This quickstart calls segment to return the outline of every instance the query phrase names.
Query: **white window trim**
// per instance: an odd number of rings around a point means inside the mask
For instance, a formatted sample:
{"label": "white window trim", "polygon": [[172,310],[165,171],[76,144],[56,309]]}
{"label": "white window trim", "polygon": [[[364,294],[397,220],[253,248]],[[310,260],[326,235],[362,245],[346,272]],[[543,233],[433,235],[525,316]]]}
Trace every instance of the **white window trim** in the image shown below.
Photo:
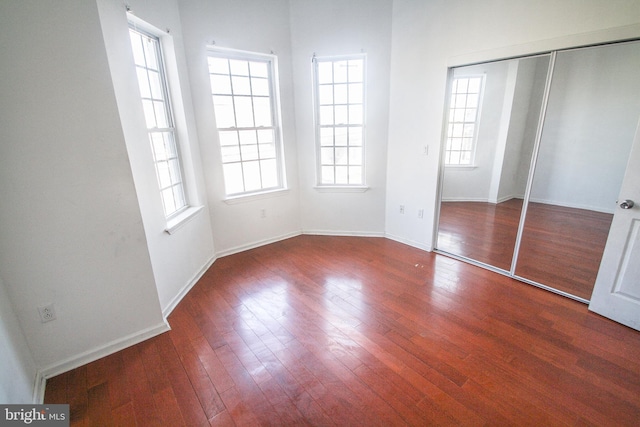
{"label": "white window trim", "polygon": [[[282,120],[280,96],[278,57],[273,53],[267,54],[263,53],[216,46],[214,45],[207,45],[207,57],[212,56],[232,59],[268,61],[270,69],[270,80],[271,98],[276,157],[276,161],[278,169],[278,186],[261,189],[228,194],[225,187],[225,196],[223,201],[228,204],[234,204],[239,203],[245,200],[254,200],[277,195],[289,191],[287,179],[282,126]],[[216,124],[216,131],[219,135],[219,129]],[[223,179],[225,179],[223,172]]]}
{"label": "white window trim", "polygon": [[[336,192],[349,193],[365,192],[370,188],[367,184],[366,157],[366,141],[367,95],[367,56],[365,52],[360,54],[338,55],[320,56],[316,58],[315,53],[312,59],[313,104],[314,114],[314,126],[316,161],[316,184],[314,187],[315,191],[326,193]],[[362,135],[362,184],[335,184],[337,183],[326,184],[322,183],[320,129],[319,88],[317,72],[317,61],[333,61],[348,60],[351,59],[363,59],[363,97],[362,108],[363,112]]]}

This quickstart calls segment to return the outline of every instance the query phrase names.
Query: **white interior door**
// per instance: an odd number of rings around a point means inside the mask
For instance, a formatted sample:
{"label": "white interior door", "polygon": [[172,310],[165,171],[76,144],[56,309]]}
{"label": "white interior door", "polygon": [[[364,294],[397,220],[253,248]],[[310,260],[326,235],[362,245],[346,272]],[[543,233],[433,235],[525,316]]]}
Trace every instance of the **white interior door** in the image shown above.
{"label": "white interior door", "polygon": [[615,212],[607,242],[589,306],[590,310],[637,330],[640,330],[640,122],[635,135],[618,202],[619,206]]}

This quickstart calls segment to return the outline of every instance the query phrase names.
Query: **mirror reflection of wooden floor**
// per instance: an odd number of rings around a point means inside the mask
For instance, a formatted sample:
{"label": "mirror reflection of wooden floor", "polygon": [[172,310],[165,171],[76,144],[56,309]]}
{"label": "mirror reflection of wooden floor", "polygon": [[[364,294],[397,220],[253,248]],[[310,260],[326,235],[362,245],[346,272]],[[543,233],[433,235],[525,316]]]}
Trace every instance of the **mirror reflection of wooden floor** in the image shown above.
{"label": "mirror reflection of wooden floor", "polygon": [[[594,211],[530,202],[516,272],[520,276],[588,300],[590,298],[613,215]],[[438,249],[486,263],[505,270],[510,269],[522,204],[522,199],[513,199],[499,204],[476,202],[442,202],[438,243]]]}

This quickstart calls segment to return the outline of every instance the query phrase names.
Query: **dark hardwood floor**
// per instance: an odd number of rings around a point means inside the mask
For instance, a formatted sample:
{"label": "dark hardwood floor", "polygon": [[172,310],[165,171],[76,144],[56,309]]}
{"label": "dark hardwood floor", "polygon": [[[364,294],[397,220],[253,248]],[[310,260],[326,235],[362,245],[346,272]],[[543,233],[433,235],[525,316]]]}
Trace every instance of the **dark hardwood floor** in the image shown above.
{"label": "dark hardwood floor", "polygon": [[[613,216],[605,213],[532,202],[529,205],[515,274],[520,276],[585,299],[590,299]],[[512,199],[498,204],[471,202],[443,202],[441,208],[438,248],[445,251],[470,258],[509,271],[515,244],[522,203],[522,199]]]}
{"label": "dark hardwood floor", "polygon": [[391,425],[562,425],[637,426],[640,414],[640,333],[588,312],[586,305],[473,266],[382,238],[300,236],[217,260],[169,317],[172,330],[147,341],[48,380],[45,401],[49,403],[71,403],[71,425],[121,425],[278,425],[358,426]]}

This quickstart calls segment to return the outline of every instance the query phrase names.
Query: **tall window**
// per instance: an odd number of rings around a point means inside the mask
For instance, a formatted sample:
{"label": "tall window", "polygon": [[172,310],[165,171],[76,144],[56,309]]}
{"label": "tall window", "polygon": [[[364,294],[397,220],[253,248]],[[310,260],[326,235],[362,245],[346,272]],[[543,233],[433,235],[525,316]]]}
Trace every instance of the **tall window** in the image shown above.
{"label": "tall window", "polygon": [[477,129],[482,92],[483,80],[481,76],[455,78],[452,83],[446,145],[445,152],[445,164],[453,166],[468,166],[473,165],[477,133]]}
{"label": "tall window", "polygon": [[364,111],[365,55],[358,56],[340,57],[314,58],[315,97],[318,156],[318,173],[320,185],[364,185],[364,126],[365,116]]}
{"label": "tall window", "polygon": [[163,204],[165,216],[169,218],[184,210],[187,206],[176,139],[176,132],[169,99],[166,76],[164,70],[159,38],[135,28],[130,28],[130,36],[131,42],[145,118],[152,149],[157,177]]}
{"label": "tall window", "polygon": [[275,81],[275,56],[225,50],[213,50],[209,52],[208,62],[215,115],[219,134],[222,164],[227,196],[235,196],[283,188],[284,184],[283,166],[279,124],[280,122]]}

